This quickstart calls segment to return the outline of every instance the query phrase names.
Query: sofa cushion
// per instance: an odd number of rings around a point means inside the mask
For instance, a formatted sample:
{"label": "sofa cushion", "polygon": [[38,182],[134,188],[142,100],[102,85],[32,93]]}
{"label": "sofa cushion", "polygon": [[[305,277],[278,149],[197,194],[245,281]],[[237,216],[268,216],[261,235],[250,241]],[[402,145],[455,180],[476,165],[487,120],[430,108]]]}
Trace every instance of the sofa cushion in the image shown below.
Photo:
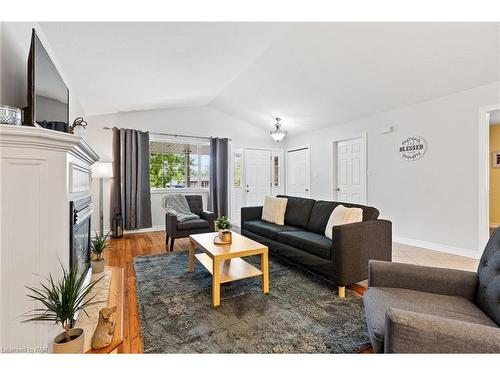
{"label": "sofa cushion", "polygon": [[500,229],[496,229],[489,240],[486,246],[478,266],[478,270],[477,272],[479,281],[477,293],[477,302],[481,309],[484,311],[500,326]]}
{"label": "sofa cushion", "polygon": [[284,218],[286,210],[287,202],[287,198],[274,198],[267,195],[265,198],[261,219],[265,221],[279,225],[284,225]]}
{"label": "sofa cushion", "polygon": [[285,195],[278,195],[279,198],[288,198],[287,205],[285,215],[285,225],[289,225],[303,229],[307,229],[310,215],[313,207],[315,203],[315,200],[306,198],[283,196]]}
{"label": "sofa cushion", "polygon": [[325,201],[317,200],[314,205],[311,212],[307,229],[312,232],[320,234],[324,234],[327,223],[330,216],[333,210],[338,204],[334,202]]}
{"label": "sofa cushion", "polygon": [[244,222],[244,229],[256,234],[273,240],[277,240],[277,236],[279,232],[286,231],[290,231],[301,230],[301,229],[286,225],[279,225],[272,223],[260,220],[250,221]]}
{"label": "sofa cushion", "polygon": [[307,231],[301,231],[283,232],[278,233],[277,240],[282,243],[297,248],[325,259],[331,259],[332,253],[332,241],[323,235]]}
{"label": "sofa cushion", "polygon": [[201,219],[191,219],[193,220],[188,220],[183,222],[179,222],[177,223],[177,227],[178,231],[183,231],[187,230],[200,229],[209,228],[209,223],[207,220]]}
{"label": "sofa cushion", "polygon": [[384,351],[385,324],[385,319],[386,311],[390,308],[394,308],[421,313],[472,323],[495,327],[496,325],[485,313],[470,301],[463,297],[442,295],[423,292],[406,289],[378,287],[371,287],[364,293],[365,309],[369,333],[374,351],[379,353]]}

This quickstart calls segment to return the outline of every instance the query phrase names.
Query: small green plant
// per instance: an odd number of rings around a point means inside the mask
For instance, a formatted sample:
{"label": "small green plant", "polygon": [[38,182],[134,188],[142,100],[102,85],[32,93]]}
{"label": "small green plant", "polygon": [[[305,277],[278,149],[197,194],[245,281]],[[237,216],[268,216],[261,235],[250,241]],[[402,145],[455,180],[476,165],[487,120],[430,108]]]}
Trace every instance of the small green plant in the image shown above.
{"label": "small green plant", "polygon": [[218,218],[214,221],[217,230],[227,230],[231,228],[231,225],[227,217],[223,216]]}
{"label": "small green plant", "polygon": [[61,324],[65,334],[65,342],[72,341],[69,332],[74,326],[76,313],[81,310],[87,315],[85,308],[93,303],[91,302],[95,296],[88,298],[89,294],[93,288],[102,278],[97,279],[84,286],[85,274],[78,276],[75,268],[68,271],[61,265],[63,273],[62,278],[58,282],[54,281],[52,275],[45,279],[48,283],[42,283],[40,288],[26,287],[31,293],[26,296],[41,303],[44,307],[37,308],[23,315],[27,318],[24,322],[33,321],[51,321],[55,324]]}
{"label": "small green plant", "polygon": [[96,231],[94,239],[92,239],[91,244],[91,251],[94,258],[94,261],[100,261],[104,259],[103,254],[106,249],[110,247],[110,242],[109,244],[108,238],[110,234],[110,232],[109,232],[105,234],[98,234]]}

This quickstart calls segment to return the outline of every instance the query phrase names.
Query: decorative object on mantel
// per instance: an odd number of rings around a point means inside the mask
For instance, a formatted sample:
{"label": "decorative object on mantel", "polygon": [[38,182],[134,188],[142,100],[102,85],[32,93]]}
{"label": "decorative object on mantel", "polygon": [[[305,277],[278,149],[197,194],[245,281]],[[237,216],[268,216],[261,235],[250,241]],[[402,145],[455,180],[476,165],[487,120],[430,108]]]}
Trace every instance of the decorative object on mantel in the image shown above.
{"label": "decorative object on mantel", "polygon": [[111,308],[102,308],[99,312],[99,320],[91,341],[91,345],[93,349],[101,349],[106,347],[110,345],[113,339],[116,323],[115,321],[111,319],[112,314],[116,312],[118,306],[115,306]]}
{"label": "decorative object on mantel", "polygon": [[72,125],[70,126],[69,131],[70,133],[83,137],[86,135],[86,128],[88,124],[87,123],[82,117],[77,117],[74,121]]}
{"label": "decorative object on mantel", "polygon": [[113,238],[122,238],[123,236],[123,218],[121,214],[122,213],[116,212],[113,218],[113,226],[112,224],[113,232]]}
{"label": "decorative object on mantel", "polygon": [[232,235],[230,230],[231,226],[231,225],[228,219],[224,216],[217,218],[214,222],[215,226],[218,231],[218,235],[214,237],[214,243],[219,244],[230,244],[232,241]]}
{"label": "decorative object on mantel", "polygon": [[0,105],[0,124],[15,125],[21,125],[21,109],[15,107],[4,105]]}
{"label": "decorative object on mantel", "polygon": [[59,281],[55,281],[50,274],[46,284],[42,284],[41,288],[26,287],[31,292],[26,296],[40,303],[45,307],[36,308],[24,315],[28,318],[23,322],[36,321],[51,321],[55,324],[61,324],[65,331],[55,337],[53,344],[53,353],[83,353],[84,343],[84,331],[80,328],[74,328],[76,314],[80,311],[85,312],[85,308],[93,303],[94,296],[88,296],[93,288],[102,278],[99,278],[84,286],[86,274],[78,275],[75,269],[66,270],[61,264],[63,276]]}
{"label": "decorative object on mantel", "polygon": [[425,154],[427,147],[426,141],[423,137],[416,135],[412,135],[414,136],[409,136],[403,139],[399,148],[399,152],[404,160],[412,161],[421,158]]}
{"label": "decorative object on mantel", "polygon": [[286,130],[281,129],[281,123],[280,125],[281,118],[276,117],[275,119],[276,119],[275,129],[270,131],[270,134],[273,139],[278,143],[286,136],[287,132]]}
{"label": "decorative object on mantel", "polygon": [[104,235],[96,232],[94,238],[91,242],[91,250],[93,257],[91,261],[92,272],[98,274],[104,272],[105,260],[103,254],[106,249],[110,247],[108,239],[110,232]]}

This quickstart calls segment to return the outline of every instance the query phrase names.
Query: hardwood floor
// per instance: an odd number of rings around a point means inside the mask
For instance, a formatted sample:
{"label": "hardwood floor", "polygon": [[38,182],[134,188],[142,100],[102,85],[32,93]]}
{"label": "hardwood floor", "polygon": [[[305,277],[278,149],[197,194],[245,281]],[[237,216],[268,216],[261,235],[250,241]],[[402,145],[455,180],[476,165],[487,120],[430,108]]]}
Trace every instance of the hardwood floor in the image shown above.
{"label": "hardwood floor", "polygon": [[[123,330],[123,343],[118,349],[118,353],[143,353],[142,341],[140,335],[140,326],[136,301],[136,285],[135,274],[133,266],[133,257],[140,255],[147,255],[166,252],[165,241],[165,235],[163,231],[151,232],[125,235],[122,239],[112,239],[112,248],[105,254],[108,266],[116,266],[124,268],[124,283]],[[184,250],[188,248],[188,239],[179,239],[175,241],[174,251]]]}

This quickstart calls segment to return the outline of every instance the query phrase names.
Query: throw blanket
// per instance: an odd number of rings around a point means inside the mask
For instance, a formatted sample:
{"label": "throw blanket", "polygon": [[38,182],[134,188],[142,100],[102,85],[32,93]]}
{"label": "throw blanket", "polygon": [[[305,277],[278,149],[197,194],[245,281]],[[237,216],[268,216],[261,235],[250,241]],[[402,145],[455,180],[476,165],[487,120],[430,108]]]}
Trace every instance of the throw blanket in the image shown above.
{"label": "throw blanket", "polygon": [[170,194],[162,197],[162,206],[166,212],[177,216],[177,221],[181,222],[194,219],[199,219],[199,216],[191,212],[185,196],[181,194]]}

